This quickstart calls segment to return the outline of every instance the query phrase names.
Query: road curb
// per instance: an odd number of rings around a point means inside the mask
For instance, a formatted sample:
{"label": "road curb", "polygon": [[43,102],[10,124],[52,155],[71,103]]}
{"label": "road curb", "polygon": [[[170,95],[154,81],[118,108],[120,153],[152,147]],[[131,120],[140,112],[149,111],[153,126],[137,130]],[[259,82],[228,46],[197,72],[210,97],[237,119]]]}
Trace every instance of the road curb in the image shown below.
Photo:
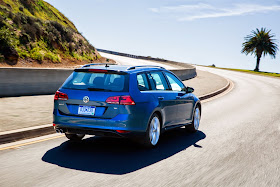
{"label": "road curb", "polygon": [[52,124],[47,124],[49,125],[45,125],[34,127],[19,129],[10,131],[2,132],[0,134],[0,145],[4,144],[9,143],[15,142],[21,140],[33,138],[37,137],[51,134],[55,132],[53,127]]}
{"label": "road curb", "polygon": [[208,99],[209,99],[218,95],[226,91],[231,85],[230,81],[227,79],[226,78],[227,82],[226,86],[225,86],[222,88],[213,92],[211,92],[211,93],[200,96],[199,95],[199,99],[202,101]]}
{"label": "road curb", "polygon": [[[27,128],[9,131],[3,132],[0,133],[0,145],[8,143],[10,143],[26,139],[35,138],[41,136],[47,135],[55,133],[54,129],[52,125],[53,124],[49,124],[45,125],[34,127]],[[227,85],[220,89],[211,93],[200,96],[199,99],[202,101],[216,96],[226,91],[230,86],[231,85],[229,80],[227,79],[228,82]]]}

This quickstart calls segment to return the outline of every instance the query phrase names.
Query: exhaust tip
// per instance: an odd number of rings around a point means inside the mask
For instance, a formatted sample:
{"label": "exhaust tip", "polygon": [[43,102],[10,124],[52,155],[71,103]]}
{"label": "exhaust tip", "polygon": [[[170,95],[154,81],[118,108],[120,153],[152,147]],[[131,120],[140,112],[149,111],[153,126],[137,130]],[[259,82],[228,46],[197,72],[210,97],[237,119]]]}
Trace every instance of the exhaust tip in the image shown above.
{"label": "exhaust tip", "polygon": [[60,130],[59,129],[55,129],[56,133],[60,133]]}
{"label": "exhaust tip", "polygon": [[64,133],[62,128],[61,130],[60,128],[60,133]]}

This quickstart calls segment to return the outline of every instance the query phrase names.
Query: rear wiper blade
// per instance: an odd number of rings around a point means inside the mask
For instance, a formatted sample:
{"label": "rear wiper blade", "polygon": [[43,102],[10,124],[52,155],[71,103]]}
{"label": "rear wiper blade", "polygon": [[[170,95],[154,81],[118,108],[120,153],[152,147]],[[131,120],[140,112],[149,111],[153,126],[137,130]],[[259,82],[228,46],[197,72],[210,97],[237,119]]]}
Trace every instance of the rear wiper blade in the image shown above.
{"label": "rear wiper blade", "polygon": [[86,88],[90,91],[113,91],[111,90],[100,88],[94,88],[88,87],[90,88]]}

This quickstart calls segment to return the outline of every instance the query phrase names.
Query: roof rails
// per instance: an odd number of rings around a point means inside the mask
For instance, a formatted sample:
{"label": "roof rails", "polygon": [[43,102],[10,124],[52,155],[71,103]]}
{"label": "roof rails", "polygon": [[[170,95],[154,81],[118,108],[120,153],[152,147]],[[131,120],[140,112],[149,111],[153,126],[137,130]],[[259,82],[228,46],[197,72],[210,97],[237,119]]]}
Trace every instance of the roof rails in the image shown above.
{"label": "roof rails", "polygon": [[109,65],[116,65],[118,64],[108,63],[94,63],[90,64],[87,64],[82,67],[88,67],[96,65],[105,65],[105,67],[109,67]]}
{"label": "roof rails", "polygon": [[152,68],[157,68],[166,69],[164,67],[153,65],[142,65],[140,66],[133,66],[126,69],[129,70],[130,70],[143,67]]}

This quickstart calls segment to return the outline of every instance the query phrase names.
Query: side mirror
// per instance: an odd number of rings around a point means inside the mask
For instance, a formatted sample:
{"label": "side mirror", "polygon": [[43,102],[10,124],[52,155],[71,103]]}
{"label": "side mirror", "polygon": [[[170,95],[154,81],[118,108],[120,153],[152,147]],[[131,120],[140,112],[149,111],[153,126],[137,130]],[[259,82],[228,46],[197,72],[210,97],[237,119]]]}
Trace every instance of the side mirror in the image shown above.
{"label": "side mirror", "polygon": [[190,87],[186,87],[185,91],[187,92],[185,93],[193,93],[194,92],[194,88]]}

